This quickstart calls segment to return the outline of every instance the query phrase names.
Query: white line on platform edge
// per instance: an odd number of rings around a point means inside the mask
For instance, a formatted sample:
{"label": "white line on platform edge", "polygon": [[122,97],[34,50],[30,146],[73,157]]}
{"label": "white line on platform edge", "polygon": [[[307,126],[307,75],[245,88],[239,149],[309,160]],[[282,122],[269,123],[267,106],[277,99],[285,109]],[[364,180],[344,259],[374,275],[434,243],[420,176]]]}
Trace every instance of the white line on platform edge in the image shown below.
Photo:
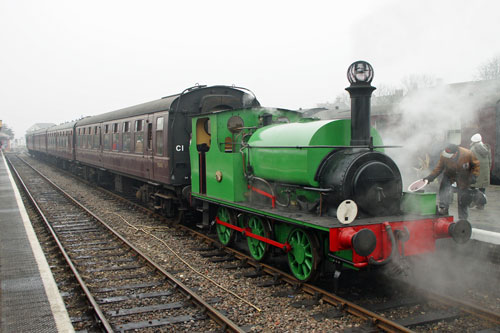
{"label": "white line on platform edge", "polygon": [[47,295],[52,312],[59,333],[60,332],[75,332],[63,301],[51,271],[32,226],[25,208],[19,192],[6,161],[5,157],[2,152],[2,158],[4,161],[9,178],[12,186],[27,235],[35,258],[38,266],[45,291]]}

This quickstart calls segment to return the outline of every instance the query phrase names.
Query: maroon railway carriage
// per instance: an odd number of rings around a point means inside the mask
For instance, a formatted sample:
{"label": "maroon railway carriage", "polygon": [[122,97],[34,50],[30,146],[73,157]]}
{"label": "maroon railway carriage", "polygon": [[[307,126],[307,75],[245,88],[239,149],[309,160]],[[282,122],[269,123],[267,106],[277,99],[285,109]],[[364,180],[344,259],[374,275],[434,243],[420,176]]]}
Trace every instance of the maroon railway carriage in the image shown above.
{"label": "maroon railway carriage", "polygon": [[73,139],[74,127],[77,121],[74,121],[51,127],[46,130],[47,142],[47,154],[57,158],[57,161],[64,163],[74,160],[74,156]]}
{"label": "maroon railway carriage", "polygon": [[26,143],[28,151],[32,154],[36,156],[47,155],[47,128],[43,128],[35,131],[29,132],[26,136]]}
{"label": "maroon railway carriage", "polygon": [[75,122],[52,127],[48,130],[38,131],[27,135],[29,152],[36,155],[41,154],[54,159],[64,166],[71,162],[68,168],[72,168],[88,179],[104,184],[108,184],[120,191],[132,190],[140,197],[168,216],[176,215],[183,189],[188,193],[190,182],[189,144],[191,137],[191,115],[219,110],[236,109],[259,106],[260,104],[252,93],[246,89],[226,86],[196,86],[185,90],[181,93],[138,105],[82,119]]}

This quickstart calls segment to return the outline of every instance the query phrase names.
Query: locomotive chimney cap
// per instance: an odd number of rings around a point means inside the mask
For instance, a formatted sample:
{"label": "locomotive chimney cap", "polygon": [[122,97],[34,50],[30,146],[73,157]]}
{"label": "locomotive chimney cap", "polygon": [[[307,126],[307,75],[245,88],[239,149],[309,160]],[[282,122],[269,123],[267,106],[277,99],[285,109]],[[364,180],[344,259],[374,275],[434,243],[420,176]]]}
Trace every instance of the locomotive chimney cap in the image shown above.
{"label": "locomotive chimney cap", "polygon": [[356,61],[350,65],[347,72],[347,76],[349,81],[351,85],[356,84],[370,84],[373,79],[374,73],[372,66],[368,62],[364,61]]}

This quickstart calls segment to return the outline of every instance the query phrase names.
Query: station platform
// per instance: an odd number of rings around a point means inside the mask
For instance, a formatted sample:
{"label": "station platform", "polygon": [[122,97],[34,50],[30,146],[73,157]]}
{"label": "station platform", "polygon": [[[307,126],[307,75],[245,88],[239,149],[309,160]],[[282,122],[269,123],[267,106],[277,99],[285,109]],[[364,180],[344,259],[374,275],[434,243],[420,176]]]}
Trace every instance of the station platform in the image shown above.
{"label": "station platform", "polygon": [[0,332],[75,332],[49,267],[30,222],[18,191],[6,163],[4,155],[0,151]]}

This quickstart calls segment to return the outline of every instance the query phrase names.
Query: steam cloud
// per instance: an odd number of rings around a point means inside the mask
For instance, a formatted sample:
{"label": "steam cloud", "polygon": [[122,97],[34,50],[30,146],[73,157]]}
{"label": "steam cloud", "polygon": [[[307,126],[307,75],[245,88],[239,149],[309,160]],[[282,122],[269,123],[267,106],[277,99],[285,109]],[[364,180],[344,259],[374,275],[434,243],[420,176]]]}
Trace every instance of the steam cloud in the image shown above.
{"label": "steam cloud", "polygon": [[[491,103],[491,99],[499,83],[495,81],[476,82],[450,85],[443,85],[415,91],[404,97],[400,103],[392,107],[393,113],[402,115],[400,122],[394,125],[380,130],[386,145],[400,145],[404,148],[387,149],[386,153],[394,159],[402,172],[405,189],[412,182],[427,175],[437,162],[440,152],[448,142],[458,144],[462,141],[460,134],[461,123],[471,121],[477,111]],[[426,165],[426,153],[430,157],[429,165]],[[464,142],[468,142],[469,138],[463,138]]]}

